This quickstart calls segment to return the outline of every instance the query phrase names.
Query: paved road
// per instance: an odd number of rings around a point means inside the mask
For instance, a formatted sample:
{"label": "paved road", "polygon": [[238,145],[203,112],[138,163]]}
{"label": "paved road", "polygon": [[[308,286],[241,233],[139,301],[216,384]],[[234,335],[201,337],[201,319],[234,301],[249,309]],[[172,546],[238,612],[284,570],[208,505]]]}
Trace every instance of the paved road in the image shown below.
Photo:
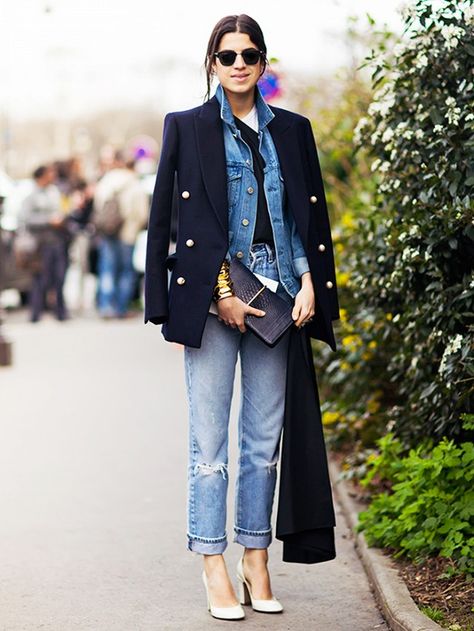
{"label": "paved road", "polygon": [[[6,331],[14,343],[14,367],[0,369],[0,627],[1,631],[139,631],[229,629],[229,623],[213,620],[206,611],[199,557],[185,548],[186,410],[181,347],[163,342],[158,327],[141,324],[141,319],[118,322],[101,322],[92,317],[61,323],[46,319],[34,326],[20,321],[7,324]],[[311,566],[282,563],[280,542],[272,543],[271,562],[274,590],[287,608],[282,616],[267,616],[248,611],[244,629],[347,631],[387,630],[373,599],[365,575],[354,551],[344,519],[337,506],[337,560]],[[231,543],[226,554],[231,568],[235,568],[240,548]],[[235,462],[235,448],[230,455]]]}

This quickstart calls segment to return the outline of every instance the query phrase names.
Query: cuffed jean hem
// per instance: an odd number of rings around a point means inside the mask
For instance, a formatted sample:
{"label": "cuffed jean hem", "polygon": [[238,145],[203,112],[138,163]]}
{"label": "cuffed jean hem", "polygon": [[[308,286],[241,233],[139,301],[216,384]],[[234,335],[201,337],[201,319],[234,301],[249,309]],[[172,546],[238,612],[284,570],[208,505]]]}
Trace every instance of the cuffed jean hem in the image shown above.
{"label": "cuffed jean hem", "polygon": [[247,548],[263,549],[268,548],[272,540],[272,535],[271,531],[255,532],[257,531],[248,531],[238,528],[234,528],[234,537],[233,541],[242,545]]}
{"label": "cuffed jean hem", "polygon": [[188,550],[201,554],[211,555],[218,554],[222,554],[225,550],[227,546],[227,537],[215,539],[208,539],[196,537],[188,534]]}

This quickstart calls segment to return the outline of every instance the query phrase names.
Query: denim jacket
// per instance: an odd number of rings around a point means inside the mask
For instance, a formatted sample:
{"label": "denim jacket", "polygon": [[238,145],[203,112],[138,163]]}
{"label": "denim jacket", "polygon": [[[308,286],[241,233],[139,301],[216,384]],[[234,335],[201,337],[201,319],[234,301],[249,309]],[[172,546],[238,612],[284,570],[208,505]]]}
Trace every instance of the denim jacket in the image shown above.
{"label": "denim jacket", "polygon": [[[259,139],[260,151],[265,161],[264,176],[264,188],[273,232],[280,282],[293,298],[300,289],[300,277],[309,267],[302,243],[297,231],[294,218],[285,206],[285,190],[277,153],[270,132],[267,127],[274,115],[256,87],[256,103],[259,125]],[[240,130],[236,127],[230,104],[220,83],[215,93],[221,107],[221,116],[223,123],[227,171],[229,210],[229,247],[227,259],[235,255],[248,267],[250,263],[250,249],[252,244],[256,221],[258,185],[254,174],[251,150],[241,137]]]}

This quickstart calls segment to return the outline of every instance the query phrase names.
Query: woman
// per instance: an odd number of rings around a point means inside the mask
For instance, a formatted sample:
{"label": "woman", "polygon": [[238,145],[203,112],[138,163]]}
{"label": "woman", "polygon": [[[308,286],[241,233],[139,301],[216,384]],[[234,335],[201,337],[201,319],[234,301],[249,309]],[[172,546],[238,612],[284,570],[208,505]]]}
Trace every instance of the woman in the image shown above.
{"label": "woman", "polygon": [[[227,431],[236,359],[240,354],[242,399],[239,420],[239,466],[236,493],[234,540],[245,548],[237,570],[240,604],[250,603],[256,612],[282,612],[282,604],[273,596],[267,565],[272,533],[270,523],[282,426],[285,422],[282,456],[277,536],[284,541],[284,560],[310,563],[334,558],[333,539],[334,515],[320,422],[316,385],[310,356],[309,337],[317,337],[336,349],[331,320],[339,317],[331,236],[317,154],[308,119],[278,108],[270,108],[264,101],[256,84],[266,68],[266,45],[260,27],[249,15],[227,16],[218,22],[210,37],[206,58],[208,96],[213,75],[219,82],[215,95],[198,108],[166,115],[161,156],[150,214],[145,281],[145,322],[162,323],[165,340],[183,343],[189,408],[188,548],[204,556],[203,576],[211,615],[224,619],[244,618],[244,612],[236,597],[222,554],[226,547]],[[234,255],[292,305],[294,325],[272,349],[245,328],[246,314],[265,317],[265,313],[244,304],[234,294],[227,263]],[[168,256],[171,213],[175,181],[180,195],[176,252]],[[169,287],[167,269],[172,271]]]}

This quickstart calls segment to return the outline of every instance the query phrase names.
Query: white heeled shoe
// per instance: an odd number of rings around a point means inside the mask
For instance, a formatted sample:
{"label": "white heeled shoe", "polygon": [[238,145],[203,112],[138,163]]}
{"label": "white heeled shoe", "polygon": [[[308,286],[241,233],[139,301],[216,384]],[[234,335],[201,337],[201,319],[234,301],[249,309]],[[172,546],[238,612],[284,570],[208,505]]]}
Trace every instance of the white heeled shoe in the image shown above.
{"label": "white heeled shoe", "polygon": [[249,583],[245,577],[243,571],[242,557],[240,559],[237,566],[237,574],[239,598],[241,604],[246,605],[251,604],[254,611],[266,613],[279,613],[283,611],[283,605],[274,597],[271,599],[257,599],[253,598],[251,588]]}
{"label": "white heeled shoe", "polygon": [[207,581],[207,577],[205,572],[203,569],[202,575],[202,579],[204,583],[206,591],[207,603],[207,608],[208,610],[214,618],[226,620],[237,620],[245,618],[245,613],[241,605],[239,604],[229,607],[214,607],[210,602],[208,586]]}

